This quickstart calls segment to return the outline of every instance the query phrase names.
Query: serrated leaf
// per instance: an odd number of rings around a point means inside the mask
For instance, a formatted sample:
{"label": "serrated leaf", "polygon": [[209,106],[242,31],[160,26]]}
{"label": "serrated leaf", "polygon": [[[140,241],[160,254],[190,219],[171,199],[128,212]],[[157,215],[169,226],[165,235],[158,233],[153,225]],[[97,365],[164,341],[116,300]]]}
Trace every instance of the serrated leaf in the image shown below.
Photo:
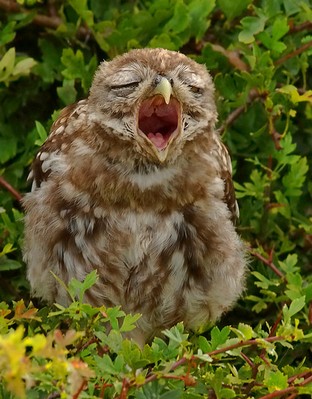
{"label": "serrated leaf", "polygon": [[273,22],[272,29],[272,36],[274,40],[278,40],[282,38],[289,30],[289,27],[288,22],[286,17],[279,17]]}
{"label": "serrated leaf", "polygon": [[26,59],[19,61],[15,66],[12,72],[12,75],[16,77],[22,75],[28,75],[33,67],[38,63],[32,58],[26,58]]}
{"label": "serrated leaf", "polygon": [[17,151],[17,141],[16,137],[3,137],[1,138],[0,139],[0,164],[4,164],[5,163],[16,155]]}
{"label": "serrated leaf", "polygon": [[255,335],[255,334],[251,326],[248,325],[243,323],[239,323],[238,328],[238,332],[239,330],[242,335],[244,340],[248,340],[254,337]]}
{"label": "serrated leaf", "polygon": [[72,279],[69,283],[68,285],[68,289],[72,296],[74,297],[78,297],[79,302],[83,302],[83,298],[86,291],[92,287],[96,282],[98,278],[97,270],[94,270],[88,274],[82,282],[76,279]]}
{"label": "serrated leaf", "polygon": [[276,90],[280,92],[283,93],[284,93],[289,95],[291,100],[294,104],[297,104],[299,102],[312,102],[312,90],[308,90],[303,93],[304,94],[299,94],[298,90],[295,86],[291,85],[286,85]]}
{"label": "serrated leaf", "polygon": [[0,61],[0,82],[2,81],[6,83],[8,83],[6,81],[12,73],[14,68],[15,60],[15,48],[13,47],[6,52]]}
{"label": "serrated leaf", "polygon": [[169,338],[171,343],[180,344],[185,341],[187,340],[188,336],[189,335],[184,333],[184,328],[183,323],[178,323],[178,324],[174,326],[169,330],[168,329],[163,331],[163,334]]}
{"label": "serrated leaf", "polygon": [[18,270],[18,269],[22,268],[22,266],[21,262],[9,258],[5,256],[3,256],[0,260],[0,271]]}
{"label": "serrated leaf", "polygon": [[16,26],[16,21],[11,21],[3,27],[2,27],[0,23],[0,47],[1,47],[10,42],[15,38],[16,34],[16,32],[14,32],[15,24]]}
{"label": "serrated leaf", "polygon": [[298,313],[305,305],[305,296],[301,296],[303,297],[297,298],[294,300],[292,302],[289,307],[288,313],[289,317],[291,317]]}
{"label": "serrated leaf", "polygon": [[248,5],[252,3],[252,0],[242,0],[234,2],[232,1],[234,0],[217,0],[217,2],[220,8],[227,18],[227,19],[231,20],[235,18],[240,15],[243,11],[247,9]]}
{"label": "serrated leaf", "polygon": [[285,188],[285,196],[292,197],[299,197],[301,194],[303,185],[306,179],[306,175],[309,169],[306,157],[302,157],[297,162],[292,164],[288,173],[283,177],[282,182]]}
{"label": "serrated leaf", "polygon": [[170,390],[170,392],[167,392],[158,397],[160,398],[158,399],[181,399],[182,397],[182,390]]}
{"label": "serrated leaf", "polygon": [[201,39],[207,30],[210,23],[208,16],[213,10],[215,6],[216,1],[214,0],[207,1],[197,0],[192,0],[188,5],[188,13],[191,19],[189,28],[192,35],[195,34],[196,36],[195,38],[197,41]]}
{"label": "serrated leaf", "polygon": [[120,332],[126,332],[131,331],[136,328],[136,326],[135,324],[138,319],[140,319],[141,315],[139,314],[133,315],[127,314],[124,318],[122,324],[120,328]]}
{"label": "serrated leaf", "polygon": [[279,370],[271,370],[273,371],[268,371],[268,375],[265,379],[265,384],[267,385],[269,392],[271,392],[281,390],[287,388],[288,385],[287,380],[288,380],[287,375],[285,375]]}
{"label": "serrated leaf", "polygon": [[218,327],[216,325],[211,331],[211,342],[212,350],[214,350],[216,349],[225,343],[230,333],[231,329],[227,326],[225,327],[220,331]]}
{"label": "serrated leaf", "polygon": [[188,13],[188,9],[187,7],[182,0],[177,0],[175,3],[173,16],[172,17],[168,23],[164,26],[164,32],[174,32],[177,34],[184,31],[189,25],[190,21],[190,18]]}
{"label": "serrated leaf", "polygon": [[245,17],[241,20],[241,24],[243,28],[241,32],[239,33],[238,38],[242,43],[249,44],[255,41],[255,35],[263,31],[265,26],[266,18],[263,16],[256,17],[250,16],[246,17]]}
{"label": "serrated leaf", "polygon": [[14,248],[12,243],[7,243],[4,247],[2,251],[0,253],[0,257],[1,257],[9,253],[13,252],[16,248]]}
{"label": "serrated leaf", "polygon": [[209,341],[208,341],[206,337],[202,336],[199,336],[197,342],[199,347],[203,353],[206,353],[211,351],[212,350],[212,346]]}
{"label": "serrated leaf", "polygon": [[47,132],[43,125],[38,121],[35,121],[36,130],[37,130],[39,137],[40,138],[36,140],[35,144],[40,146],[44,143],[48,136]]}
{"label": "serrated leaf", "polygon": [[74,80],[70,80],[64,79],[63,84],[63,86],[57,88],[57,93],[59,97],[63,102],[66,106],[75,102],[77,97],[77,91],[75,87],[75,82]]}

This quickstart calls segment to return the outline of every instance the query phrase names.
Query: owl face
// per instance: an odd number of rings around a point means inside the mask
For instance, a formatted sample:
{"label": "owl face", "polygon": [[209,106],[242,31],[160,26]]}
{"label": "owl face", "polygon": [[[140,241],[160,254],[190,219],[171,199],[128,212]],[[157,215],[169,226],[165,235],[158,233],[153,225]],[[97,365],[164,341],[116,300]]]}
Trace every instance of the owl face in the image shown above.
{"label": "owl face", "polygon": [[149,160],[158,163],[162,163],[176,158],[181,151],[186,141],[193,140],[195,136],[211,130],[216,122],[215,102],[213,97],[214,89],[210,76],[205,67],[179,53],[162,49],[141,49],[131,51],[109,62],[105,62],[101,64],[95,76],[90,92],[89,104],[93,121],[101,125],[107,132],[130,142],[137,152]]}

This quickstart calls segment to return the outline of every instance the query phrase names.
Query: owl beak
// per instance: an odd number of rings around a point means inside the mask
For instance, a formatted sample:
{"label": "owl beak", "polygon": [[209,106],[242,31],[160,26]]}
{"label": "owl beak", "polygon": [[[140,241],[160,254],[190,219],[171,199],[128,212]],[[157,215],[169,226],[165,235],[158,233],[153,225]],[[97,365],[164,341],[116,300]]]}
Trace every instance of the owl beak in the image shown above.
{"label": "owl beak", "polygon": [[155,95],[158,94],[162,95],[164,99],[166,104],[169,104],[171,95],[172,95],[172,86],[167,78],[163,77],[161,77],[159,82],[156,86],[154,92]]}
{"label": "owl beak", "polygon": [[[145,151],[157,159],[162,163],[166,160],[172,143],[181,135],[181,104],[175,97],[169,97],[169,102],[167,103],[163,93],[157,93],[157,94],[144,100],[141,104],[138,114],[138,134],[141,139],[140,140]],[[168,90],[164,85],[162,90]],[[171,86],[167,79],[166,80],[171,88]]]}

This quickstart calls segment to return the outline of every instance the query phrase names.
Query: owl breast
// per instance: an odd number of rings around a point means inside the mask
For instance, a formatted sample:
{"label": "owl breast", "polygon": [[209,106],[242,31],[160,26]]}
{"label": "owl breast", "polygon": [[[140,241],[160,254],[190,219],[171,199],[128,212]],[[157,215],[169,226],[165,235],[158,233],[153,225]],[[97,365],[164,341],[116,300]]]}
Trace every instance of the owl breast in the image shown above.
{"label": "owl breast", "polygon": [[[232,280],[226,274],[227,264],[231,269],[233,260],[231,250],[238,250],[225,242],[227,237],[219,237],[213,222],[195,205],[185,205],[178,211],[159,213],[152,211],[136,211],[127,209],[109,212],[99,207],[90,210],[72,218],[70,214],[63,211],[64,229],[60,236],[60,240],[55,244],[54,251],[57,255],[58,273],[64,281],[68,281],[73,277],[83,279],[86,273],[96,268],[99,275],[98,283],[87,292],[86,299],[94,305],[121,306],[127,312],[143,314],[138,323],[147,338],[183,319],[187,327],[195,328],[208,320],[214,320],[230,305],[237,293],[232,286]],[[222,288],[232,290],[233,298],[230,294],[226,300],[220,290]],[[56,301],[64,303],[63,293],[59,289]],[[224,208],[224,204],[220,202],[219,206]],[[224,249],[228,248],[228,257]],[[235,273],[232,269],[228,275]],[[221,212],[216,207],[215,212]]]}

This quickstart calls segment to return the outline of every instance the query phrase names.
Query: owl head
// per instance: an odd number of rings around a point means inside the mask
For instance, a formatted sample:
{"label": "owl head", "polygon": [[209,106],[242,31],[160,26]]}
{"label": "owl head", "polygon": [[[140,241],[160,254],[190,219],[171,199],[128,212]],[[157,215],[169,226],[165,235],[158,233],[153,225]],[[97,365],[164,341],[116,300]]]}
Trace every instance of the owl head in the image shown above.
{"label": "owl head", "polygon": [[139,154],[151,162],[160,164],[172,161],[180,154],[186,142],[194,139],[197,135],[208,134],[213,129],[217,117],[214,96],[214,87],[210,76],[205,67],[199,64],[179,52],[157,49],[136,49],[115,58],[109,62],[104,61],[99,67],[94,78],[89,97],[89,106],[92,121],[100,125],[108,133],[128,142]]}

